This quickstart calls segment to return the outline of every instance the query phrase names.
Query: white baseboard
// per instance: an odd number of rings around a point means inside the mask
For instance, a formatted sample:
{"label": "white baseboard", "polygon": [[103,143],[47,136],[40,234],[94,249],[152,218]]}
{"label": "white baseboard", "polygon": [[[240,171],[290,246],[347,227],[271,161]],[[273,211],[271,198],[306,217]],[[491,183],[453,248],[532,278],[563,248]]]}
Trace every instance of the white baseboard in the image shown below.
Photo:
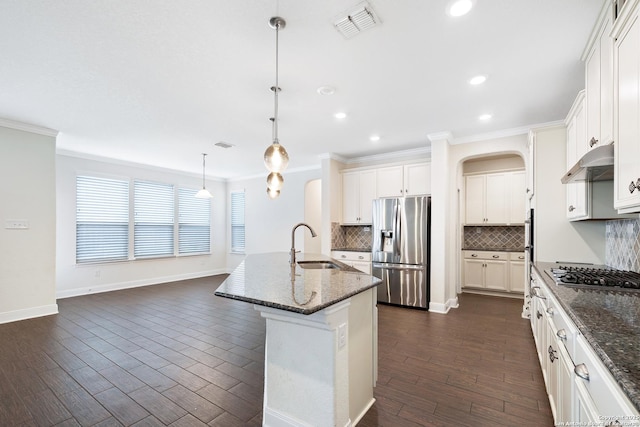
{"label": "white baseboard", "polygon": [[[300,420],[296,419],[265,406],[263,412],[263,427],[315,427],[312,425]],[[351,420],[347,420],[346,424],[340,427],[350,427],[355,425],[351,423]]]}
{"label": "white baseboard", "polygon": [[51,315],[58,314],[58,304],[51,304],[50,305],[40,306],[0,313],[0,324],[23,320],[45,316]]}
{"label": "white baseboard", "polygon": [[458,308],[458,300],[457,296],[450,299],[444,303],[439,303],[429,302],[429,311],[435,313],[446,314],[452,308]]}
{"label": "white baseboard", "polygon": [[78,296],[112,291],[152,285],[167,283],[176,281],[192,279],[228,273],[224,267],[220,269],[184,274],[160,277],[152,277],[145,279],[107,284],[96,286],[90,286],[65,290],[56,291],[56,298],[61,299]]}

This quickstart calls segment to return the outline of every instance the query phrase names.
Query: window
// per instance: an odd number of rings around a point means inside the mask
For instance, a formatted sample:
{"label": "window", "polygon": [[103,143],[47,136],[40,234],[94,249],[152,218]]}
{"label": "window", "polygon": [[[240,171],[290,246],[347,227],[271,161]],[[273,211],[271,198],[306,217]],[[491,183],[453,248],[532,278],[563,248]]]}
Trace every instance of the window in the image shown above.
{"label": "window", "polygon": [[202,199],[194,197],[198,190],[183,188],[179,188],[178,193],[179,227],[179,254],[207,253],[210,252],[210,227],[211,205],[210,199]]}
{"label": "window", "polygon": [[172,256],[174,252],[174,189],[172,185],[159,183],[140,181],[134,181],[134,254],[135,258],[144,257]]}
{"label": "window", "polygon": [[245,195],[244,191],[239,192],[231,192],[231,252],[244,253],[245,249]]}
{"label": "window", "polygon": [[77,176],[76,181],[77,198],[76,203],[77,214],[76,221],[76,263],[128,260],[129,210],[129,181],[83,176]]}

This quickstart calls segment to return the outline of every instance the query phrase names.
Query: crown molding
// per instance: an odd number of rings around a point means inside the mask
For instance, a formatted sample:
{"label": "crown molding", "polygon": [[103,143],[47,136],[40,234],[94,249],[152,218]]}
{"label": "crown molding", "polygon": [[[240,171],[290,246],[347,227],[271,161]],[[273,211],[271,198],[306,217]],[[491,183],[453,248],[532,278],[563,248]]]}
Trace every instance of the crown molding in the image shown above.
{"label": "crown molding", "polygon": [[533,129],[548,128],[553,127],[564,126],[564,120],[558,120],[544,123],[529,125],[516,128],[507,129],[481,134],[479,134],[467,137],[457,138],[450,142],[453,145],[490,140],[491,139],[497,139],[511,136],[524,135],[528,135],[529,131]]}
{"label": "crown molding", "polygon": [[346,164],[362,163],[373,162],[377,161],[382,160],[386,161],[411,156],[425,156],[431,154],[431,145],[423,147],[418,148],[379,154],[363,156],[360,157],[345,159],[341,161]]}
{"label": "crown molding", "polygon": [[57,137],[59,132],[56,130],[31,124],[13,120],[8,119],[0,118],[0,126],[12,129],[29,132],[46,136]]}

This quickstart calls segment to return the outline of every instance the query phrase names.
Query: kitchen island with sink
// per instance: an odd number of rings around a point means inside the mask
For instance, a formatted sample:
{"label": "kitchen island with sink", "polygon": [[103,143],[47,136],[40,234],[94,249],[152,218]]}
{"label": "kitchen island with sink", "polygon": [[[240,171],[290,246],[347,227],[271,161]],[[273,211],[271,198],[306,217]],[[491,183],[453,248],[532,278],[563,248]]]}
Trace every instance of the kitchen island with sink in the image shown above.
{"label": "kitchen island with sink", "polygon": [[377,325],[376,286],[382,281],[329,257],[318,254],[300,254],[295,264],[289,264],[289,253],[250,254],[217,289],[215,295],[252,303],[266,320],[265,375],[263,414],[263,426],[346,426],[356,424],[374,402],[373,391],[377,374]]}

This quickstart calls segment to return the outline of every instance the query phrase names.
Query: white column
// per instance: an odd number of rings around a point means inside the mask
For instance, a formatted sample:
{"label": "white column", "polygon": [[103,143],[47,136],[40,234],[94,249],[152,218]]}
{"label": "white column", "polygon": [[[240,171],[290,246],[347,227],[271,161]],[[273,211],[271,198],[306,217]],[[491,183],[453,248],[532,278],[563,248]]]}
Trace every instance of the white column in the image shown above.
{"label": "white column", "polygon": [[349,409],[349,351],[348,322],[350,298],[311,315],[305,315],[257,305],[253,306],[266,320],[265,379],[263,414],[263,425],[271,427],[312,426],[316,427],[329,426],[350,426]]}

